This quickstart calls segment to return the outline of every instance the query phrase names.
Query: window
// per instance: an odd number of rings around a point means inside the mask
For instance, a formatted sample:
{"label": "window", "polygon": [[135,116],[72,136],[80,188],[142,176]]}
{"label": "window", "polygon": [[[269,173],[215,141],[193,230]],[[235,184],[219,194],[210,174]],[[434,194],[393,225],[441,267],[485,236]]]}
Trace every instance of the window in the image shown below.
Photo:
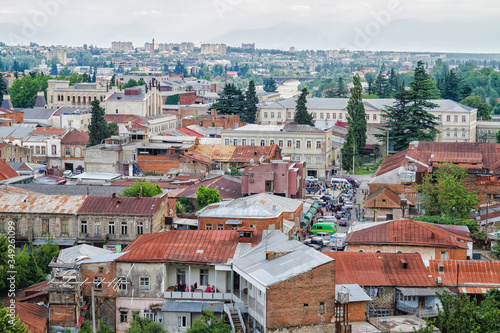
{"label": "window", "polygon": [[374,113],[372,119],[375,120],[377,120],[377,115],[375,114]]}
{"label": "window", "polygon": [[205,226],[205,230],[214,230],[212,228],[212,224],[211,223],[207,223]]}
{"label": "window", "polygon": [[301,141],[300,140],[296,140],[296,148],[300,148],[301,146]]}
{"label": "window", "polygon": [[255,139],[250,139],[250,143],[253,148],[255,145]]}
{"label": "window", "polygon": [[277,115],[277,117],[281,119],[281,112],[278,112]]}
{"label": "window", "polygon": [[268,118],[268,113],[266,112],[264,112],[264,118]]}
{"label": "window", "polygon": [[88,230],[88,228],[87,221],[82,221],[81,224],[81,233],[83,234],[87,234]]}
{"label": "window", "polygon": [[295,161],[301,161],[301,156],[300,155],[296,155],[295,157]]}
{"label": "window", "polygon": [[315,111],[313,114],[313,119],[317,119],[317,114]]}
{"label": "window", "polygon": [[333,113],[332,116],[333,119],[336,119],[336,113]]}
{"label": "window", "polygon": [[458,117],[456,114],[454,117],[454,122],[458,122]]}
{"label": "window", "polygon": [[312,148],[312,141],[311,140],[307,140],[306,143],[306,148]]}
{"label": "window", "polygon": [[237,225],[233,225],[232,227],[231,225],[231,230],[237,230],[238,228],[238,226]]}
{"label": "window", "polygon": [[187,327],[187,317],[185,316],[178,316],[178,326],[179,328],[183,328]]}
{"label": "window", "polygon": [[71,151],[69,147],[66,147],[65,150],[65,154],[66,156],[70,156],[71,155]]}
{"label": "window", "polygon": [[120,322],[127,322],[128,320],[128,312],[124,311],[120,311]]}
{"label": "window", "polygon": [[367,113],[366,117],[366,120],[369,120],[369,115]]}
{"label": "window", "polygon": [[52,146],[52,155],[56,155],[57,153],[57,149],[56,145],[52,145],[51,148]]}
{"label": "window", "polygon": [[322,113],[320,113],[320,119],[324,119],[324,114]]}
{"label": "window", "polygon": [[209,283],[209,274],[208,269],[200,269],[200,285],[208,285]]}
{"label": "window", "polygon": [[115,234],[115,222],[111,221],[110,223],[109,221],[108,228],[109,234]]}
{"label": "window", "polygon": [[451,116],[449,115],[446,116],[446,121],[449,121],[447,122],[451,121]]}
{"label": "window", "polygon": [[322,148],[322,142],[320,141],[316,141],[316,149],[318,149]]}
{"label": "window", "polygon": [[180,285],[185,283],[186,279],[186,270],[183,268],[177,268],[176,275],[177,273],[177,284]]}
{"label": "window", "polygon": [[270,147],[271,146],[275,144],[275,140],[273,139],[272,138],[269,142]]}
{"label": "window", "polygon": [[272,119],[273,117],[274,119],[274,112],[272,112],[270,114]]}
{"label": "window", "polygon": [[122,222],[121,223],[121,233],[124,235],[128,234],[128,223],[124,221]]}
{"label": "window", "polygon": [[126,277],[117,277],[118,284],[119,290],[127,290]]}
{"label": "window", "polygon": [[278,145],[279,147],[283,147],[283,140],[278,140]]}
{"label": "window", "polygon": [[233,139],[233,145],[237,146],[238,144],[238,139]]}
{"label": "window", "polygon": [[47,147],[43,146],[41,148],[41,154],[44,155],[46,154],[46,148]]}
{"label": "window", "polygon": [[342,119],[342,113],[339,113],[339,119]]}
{"label": "window", "polygon": [[326,119],[330,119],[330,113],[327,113],[326,115]]}
{"label": "window", "polygon": [[144,310],[144,318],[148,319],[154,322],[155,320],[155,312],[151,310]]}
{"label": "window", "polygon": [[454,132],[454,137],[457,137],[457,130],[455,127]]}
{"label": "window", "polygon": [[466,116],[462,116],[462,122],[466,122]]}
{"label": "window", "polygon": [[144,223],[142,222],[138,222],[137,229],[137,234],[142,235],[144,232]]}
{"label": "window", "polygon": [[102,266],[101,265],[98,269],[99,274],[104,274],[104,267]]}
{"label": "window", "polygon": [[292,148],[292,140],[287,140],[287,148]]}
{"label": "window", "polygon": [[224,225],[222,224],[217,224],[217,230],[224,230]]}
{"label": "window", "polygon": [[306,162],[307,164],[311,164],[312,162],[312,157],[310,156],[306,156]]}
{"label": "window", "polygon": [[42,234],[44,235],[48,235],[49,233],[49,220],[47,219],[42,219]]}
{"label": "window", "polygon": [[290,119],[291,119],[291,113],[289,112],[287,112],[287,118]]}
{"label": "window", "polygon": [[67,220],[63,220],[62,222],[61,220],[61,233],[64,234],[68,234],[68,222]]}
{"label": "window", "polygon": [[265,139],[261,139],[260,142],[260,146],[265,146]]}
{"label": "window", "polygon": [[450,129],[447,129],[446,132],[446,136],[449,137],[450,135]]}
{"label": "window", "polygon": [[102,277],[94,277],[93,279],[94,289],[97,290],[102,290]]}
{"label": "window", "polygon": [[438,270],[440,274],[443,273],[444,273],[444,265],[438,265]]}
{"label": "window", "polygon": [[465,137],[466,135],[465,129],[462,129],[462,137]]}
{"label": "window", "polygon": [[150,290],[150,284],[149,277],[141,277],[140,280],[140,292],[149,292]]}
{"label": "window", "polygon": [[441,260],[449,260],[448,251],[441,251],[439,260],[440,259]]}
{"label": "window", "polygon": [[224,142],[225,145],[229,145],[230,144],[230,140],[229,139],[225,139]]}
{"label": "window", "polygon": [[325,313],[325,304],[324,302],[320,302],[319,305],[319,313],[321,314]]}
{"label": "window", "polygon": [[247,139],[242,139],[242,145],[245,146],[247,145]]}
{"label": "window", "polygon": [[40,147],[38,146],[36,146],[35,151],[36,149],[36,154],[40,154]]}
{"label": "window", "polygon": [[316,156],[315,160],[316,164],[321,164],[322,162],[322,157],[320,156]]}

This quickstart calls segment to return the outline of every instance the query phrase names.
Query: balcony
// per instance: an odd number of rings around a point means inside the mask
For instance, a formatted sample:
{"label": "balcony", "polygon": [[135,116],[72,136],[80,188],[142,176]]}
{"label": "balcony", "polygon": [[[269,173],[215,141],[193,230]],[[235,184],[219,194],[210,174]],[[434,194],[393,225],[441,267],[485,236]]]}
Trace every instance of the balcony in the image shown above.
{"label": "balcony", "polygon": [[406,312],[406,313],[415,315],[421,318],[424,317],[434,317],[438,315],[438,311],[436,308],[428,307],[417,307],[405,304],[404,302],[398,301],[396,303],[396,309],[400,311]]}
{"label": "balcony", "polygon": [[213,293],[209,293],[201,291],[187,292],[171,291],[164,292],[164,299],[178,299],[201,300],[211,300],[228,301],[232,301],[232,293],[218,293],[220,292]]}

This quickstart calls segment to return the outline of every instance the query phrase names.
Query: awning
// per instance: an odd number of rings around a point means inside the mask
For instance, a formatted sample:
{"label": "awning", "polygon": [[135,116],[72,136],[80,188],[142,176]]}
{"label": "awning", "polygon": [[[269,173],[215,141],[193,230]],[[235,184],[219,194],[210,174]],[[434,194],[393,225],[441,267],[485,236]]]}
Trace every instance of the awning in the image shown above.
{"label": "awning", "polygon": [[476,287],[460,287],[460,292],[470,294],[484,294],[490,290],[491,289],[499,289],[500,291],[500,288],[492,288],[488,287],[484,288]]}
{"label": "awning", "polygon": [[223,313],[224,309],[223,303],[209,303],[205,302],[183,301],[167,301],[163,303],[161,310],[163,312],[183,312],[198,313],[202,313],[206,309],[212,312],[217,313]]}
{"label": "awning", "polygon": [[242,223],[242,220],[227,220],[226,219],[225,224],[234,225],[238,225]]}
{"label": "awning", "polygon": [[305,226],[306,224],[310,222],[310,221],[314,215],[311,211],[308,211],[305,215],[301,223],[300,224],[301,226]]}
{"label": "awning", "polygon": [[283,219],[283,232],[284,234],[288,234],[293,228],[295,225],[294,221],[290,221],[290,220]]}
{"label": "awning", "polygon": [[398,290],[404,295],[402,296],[437,296],[436,293],[441,293],[446,292],[451,295],[453,296],[457,295],[446,288],[441,287],[435,288],[406,288],[402,287],[400,288],[395,288]]}

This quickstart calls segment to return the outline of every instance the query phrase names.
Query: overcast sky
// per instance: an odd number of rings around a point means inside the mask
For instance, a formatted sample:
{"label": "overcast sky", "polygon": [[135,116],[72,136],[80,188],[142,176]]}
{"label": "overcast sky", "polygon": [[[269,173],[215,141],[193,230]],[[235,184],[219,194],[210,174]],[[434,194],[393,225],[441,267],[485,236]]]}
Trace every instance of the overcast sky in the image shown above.
{"label": "overcast sky", "polygon": [[[281,23],[292,23],[295,28],[290,30],[290,34],[297,34],[299,48],[330,49],[345,47],[361,49],[411,50],[420,51],[500,52],[499,34],[500,30],[500,2],[496,0],[311,0],[160,0],[37,0],[3,1],[0,9],[0,39],[8,44],[28,42],[32,41],[48,45],[80,45],[84,43],[109,47],[112,40],[128,40],[139,46],[154,38],[158,42],[172,42],[191,41],[197,44],[219,40],[230,44],[237,40],[241,30],[263,29],[268,37],[256,36],[254,40],[241,40],[245,42],[256,42],[256,48],[275,44],[277,49],[290,47],[279,40],[273,27]],[[304,30],[312,38],[308,41],[298,34],[297,27]],[[415,39],[414,44],[407,39]]]}

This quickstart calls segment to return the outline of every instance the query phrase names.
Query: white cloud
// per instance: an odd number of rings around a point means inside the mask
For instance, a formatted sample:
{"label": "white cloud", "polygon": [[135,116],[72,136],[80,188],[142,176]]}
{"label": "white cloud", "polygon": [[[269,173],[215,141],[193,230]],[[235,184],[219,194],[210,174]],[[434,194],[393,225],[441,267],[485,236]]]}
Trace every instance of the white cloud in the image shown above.
{"label": "white cloud", "polygon": [[156,10],[149,10],[151,11],[141,10],[143,11],[134,12],[134,16],[142,16],[157,17],[161,17],[162,15],[162,13],[160,11]]}
{"label": "white cloud", "polygon": [[294,5],[289,8],[293,11],[299,12],[308,11],[312,10],[310,6],[302,5]]}

